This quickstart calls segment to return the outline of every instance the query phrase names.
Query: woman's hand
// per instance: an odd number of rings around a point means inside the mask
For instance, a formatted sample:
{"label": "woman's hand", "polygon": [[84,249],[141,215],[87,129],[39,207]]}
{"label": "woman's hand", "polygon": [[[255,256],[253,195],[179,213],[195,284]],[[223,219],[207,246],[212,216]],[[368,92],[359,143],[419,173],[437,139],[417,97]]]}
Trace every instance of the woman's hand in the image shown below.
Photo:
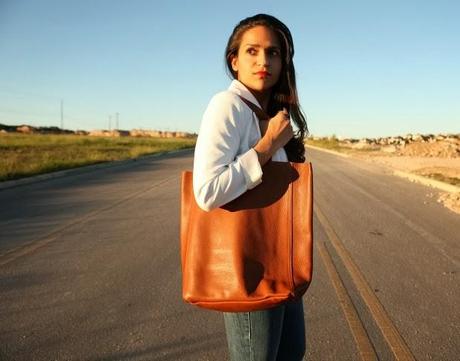
{"label": "woman's hand", "polygon": [[283,110],[278,112],[274,117],[270,119],[267,130],[264,136],[271,137],[274,149],[274,151],[284,146],[294,136],[292,127],[290,121],[289,113],[287,111],[284,107]]}
{"label": "woman's hand", "polygon": [[263,127],[267,129],[262,132],[263,135],[257,144],[253,147],[258,154],[259,162],[262,166],[270,159],[277,150],[287,144],[294,135],[287,110],[284,107],[283,110],[278,112],[275,116],[268,121],[268,125]]}

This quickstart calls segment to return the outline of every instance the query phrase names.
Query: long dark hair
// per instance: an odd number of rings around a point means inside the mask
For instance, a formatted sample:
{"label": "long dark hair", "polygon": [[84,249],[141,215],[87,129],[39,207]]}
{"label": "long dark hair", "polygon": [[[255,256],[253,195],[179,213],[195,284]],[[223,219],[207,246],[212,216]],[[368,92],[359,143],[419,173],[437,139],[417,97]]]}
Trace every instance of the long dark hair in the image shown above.
{"label": "long dark hair", "polygon": [[271,117],[275,116],[277,112],[285,107],[288,111],[298,130],[294,132],[294,136],[284,147],[286,151],[289,161],[296,162],[305,162],[305,154],[304,137],[309,134],[305,117],[299,104],[298,95],[296,85],[294,64],[293,63],[294,49],[293,40],[290,32],[286,25],[273,16],[265,14],[258,14],[251,17],[245,18],[236,25],[228,41],[225,51],[225,57],[226,69],[233,79],[237,79],[237,72],[234,71],[231,65],[232,58],[237,56],[243,34],[250,28],[261,25],[268,27],[278,36],[281,46],[282,67],[279,79],[272,90],[268,105],[267,113]]}

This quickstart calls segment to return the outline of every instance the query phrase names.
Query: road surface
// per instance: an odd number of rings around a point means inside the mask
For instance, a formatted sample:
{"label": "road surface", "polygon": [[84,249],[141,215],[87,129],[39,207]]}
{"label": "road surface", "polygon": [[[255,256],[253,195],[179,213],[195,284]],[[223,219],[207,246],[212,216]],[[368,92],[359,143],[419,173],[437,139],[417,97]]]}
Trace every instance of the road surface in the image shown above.
{"label": "road surface", "polygon": [[[70,176],[43,181],[0,191],[0,360],[228,360],[223,319],[220,313],[197,308],[182,302],[179,240],[180,170],[192,168],[193,150]],[[314,173],[314,279],[304,298],[308,360],[458,360],[460,353],[460,271],[460,217],[436,202],[437,191],[388,174],[376,166],[308,148],[308,160],[312,162]]]}

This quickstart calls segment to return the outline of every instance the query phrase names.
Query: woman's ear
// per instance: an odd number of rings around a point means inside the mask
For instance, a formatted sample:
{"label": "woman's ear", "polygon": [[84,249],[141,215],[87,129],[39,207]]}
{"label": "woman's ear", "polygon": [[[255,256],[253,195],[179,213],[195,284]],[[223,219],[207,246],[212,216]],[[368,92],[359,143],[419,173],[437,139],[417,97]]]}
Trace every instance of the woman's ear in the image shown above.
{"label": "woman's ear", "polygon": [[231,62],[231,64],[233,71],[237,72],[238,70],[238,60],[237,56],[233,56]]}

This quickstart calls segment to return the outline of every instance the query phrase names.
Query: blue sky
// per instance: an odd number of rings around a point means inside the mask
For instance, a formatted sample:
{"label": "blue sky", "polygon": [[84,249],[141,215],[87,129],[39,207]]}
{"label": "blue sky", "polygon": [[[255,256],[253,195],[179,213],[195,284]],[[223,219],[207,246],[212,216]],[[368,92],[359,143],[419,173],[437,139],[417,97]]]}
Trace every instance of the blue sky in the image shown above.
{"label": "blue sky", "polygon": [[0,123],[60,126],[60,101],[64,101],[64,127],[68,129],[108,129],[109,115],[113,119],[118,111],[121,130],[136,128],[198,132],[202,115],[212,95],[227,88],[231,81],[224,70],[223,53],[228,38],[235,25],[243,18],[263,12],[276,16],[290,28],[294,39],[295,51],[294,61],[301,104],[311,134],[351,137],[371,137],[420,133],[460,133],[460,23],[458,19],[460,6],[458,1],[352,1],[273,1],[253,2],[236,0],[223,2],[214,1],[80,0],[0,0]]}

